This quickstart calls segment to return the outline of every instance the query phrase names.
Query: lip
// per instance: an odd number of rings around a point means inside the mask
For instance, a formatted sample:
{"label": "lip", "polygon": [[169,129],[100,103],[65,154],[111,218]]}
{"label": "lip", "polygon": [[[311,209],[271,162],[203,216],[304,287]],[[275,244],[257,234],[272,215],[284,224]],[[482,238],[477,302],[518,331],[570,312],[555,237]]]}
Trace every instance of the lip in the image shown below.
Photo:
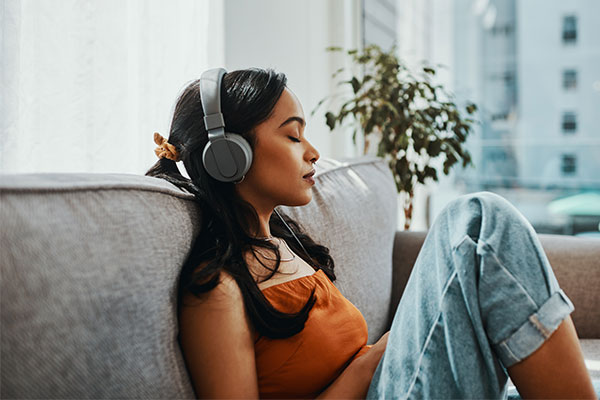
{"label": "lip", "polygon": [[302,178],[306,181],[312,185],[316,184],[315,183],[314,179],[311,177],[305,177],[307,178]]}
{"label": "lip", "polygon": [[313,177],[315,173],[315,169],[312,170],[307,174],[302,177],[305,179],[311,178]]}

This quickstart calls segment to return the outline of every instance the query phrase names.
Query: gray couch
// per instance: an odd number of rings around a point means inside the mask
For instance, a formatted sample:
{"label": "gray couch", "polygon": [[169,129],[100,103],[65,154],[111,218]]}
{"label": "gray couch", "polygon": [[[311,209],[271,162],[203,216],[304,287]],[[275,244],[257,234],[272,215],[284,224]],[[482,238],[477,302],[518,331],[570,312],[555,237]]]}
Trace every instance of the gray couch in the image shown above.
{"label": "gray couch", "polygon": [[[179,271],[198,229],[201,212],[188,194],[159,179],[127,174],[29,174],[25,175],[0,175],[1,359],[0,398],[190,398],[194,395],[177,339],[176,290]],[[316,241],[328,246],[336,263],[337,288],[361,310],[369,325],[369,343],[373,343],[387,330],[425,234],[396,231],[396,194],[392,175],[381,160],[373,157],[342,161],[322,159],[317,163],[313,201],[305,207],[280,209],[297,219]],[[574,319],[591,373],[598,379],[600,372],[600,240],[541,235],[541,239],[563,288],[575,305]]]}

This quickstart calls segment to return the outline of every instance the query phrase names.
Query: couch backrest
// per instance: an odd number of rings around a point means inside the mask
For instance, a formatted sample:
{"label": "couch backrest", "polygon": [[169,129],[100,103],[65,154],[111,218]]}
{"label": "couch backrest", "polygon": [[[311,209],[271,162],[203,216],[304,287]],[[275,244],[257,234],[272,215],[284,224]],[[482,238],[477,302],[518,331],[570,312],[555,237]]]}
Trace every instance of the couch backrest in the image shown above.
{"label": "couch backrest", "polygon": [[193,393],[176,340],[177,330],[175,293],[178,274],[196,231],[198,214],[194,204],[169,184],[158,179],[132,175],[52,174],[2,176],[0,194],[0,211],[2,254],[0,259],[2,283],[1,393],[6,398],[191,398]]}
{"label": "couch backrest", "polygon": [[[28,174],[0,176],[1,316],[0,392],[3,398],[191,398],[193,392],[177,340],[176,291],[179,271],[198,229],[201,213],[192,197],[160,179],[126,174]],[[329,247],[336,263],[337,286],[362,312],[369,325],[370,343],[384,330],[390,302],[392,249],[396,220],[396,200],[393,178],[383,161],[371,157],[342,162],[321,159],[317,166],[313,201],[305,207],[282,209],[297,219],[315,240]]]}

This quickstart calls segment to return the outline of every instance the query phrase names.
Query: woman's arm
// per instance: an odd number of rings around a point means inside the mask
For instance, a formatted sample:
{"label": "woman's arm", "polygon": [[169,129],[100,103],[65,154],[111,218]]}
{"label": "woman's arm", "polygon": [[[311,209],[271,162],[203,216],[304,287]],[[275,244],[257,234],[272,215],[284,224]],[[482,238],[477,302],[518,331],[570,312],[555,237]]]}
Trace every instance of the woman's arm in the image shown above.
{"label": "woman's arm", "polygon": [[337,379],[330,384],[316,399],[364,399],[366,397],[371,380],[379,362],[385,350],[389,333],[388,331],[363,355],[353,360]]}
{"label": "woman's arm", "polygon": [[202,398],[235,398],[258,399],[258,389],[253,336],[250,321],[246,314],[241,291],[233,278],[223,271],[221,275],[221,282],[200,300],[190,294],[184,296],[184,304],[188,305],[182,307],[179,318],[182,349],[197,397]]}

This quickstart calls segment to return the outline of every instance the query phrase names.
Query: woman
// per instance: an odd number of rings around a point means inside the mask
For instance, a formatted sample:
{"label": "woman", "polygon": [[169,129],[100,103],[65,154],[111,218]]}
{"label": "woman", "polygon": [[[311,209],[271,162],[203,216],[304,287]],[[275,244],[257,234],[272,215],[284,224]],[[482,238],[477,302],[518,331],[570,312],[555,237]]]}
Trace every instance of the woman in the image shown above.
{"label": "woman", "polygon": [[[304,138],[305,120],[300,102],[286,86],[286,76],[271,70],[252,69],[229,72],[211,70],[187,86],[177,102],[168,140],[155,133],[159,161],[145,174],[165,179],[194,194],[202,209],[202,229],[181,272],[179,294],[180,345],[198,398],[316,397],[321,398],[365,398],[503,397],[506,392],[506,369],[523,397],[595,398],[571,319],[572,304],[559,288],[532,228],[511,205],[491,192],[465,196],[447,206],[429,232],[397,310],[391,329],[372,346],[366,346],[366,324],[361,314],[334,288],[334,263],[327,248],[314,242],[292,219],[274,212],[277,205],[302,206],[312,201],[313,167],[320,153]],[[182,160],[190,179],[182,177],[174,162]]]}

